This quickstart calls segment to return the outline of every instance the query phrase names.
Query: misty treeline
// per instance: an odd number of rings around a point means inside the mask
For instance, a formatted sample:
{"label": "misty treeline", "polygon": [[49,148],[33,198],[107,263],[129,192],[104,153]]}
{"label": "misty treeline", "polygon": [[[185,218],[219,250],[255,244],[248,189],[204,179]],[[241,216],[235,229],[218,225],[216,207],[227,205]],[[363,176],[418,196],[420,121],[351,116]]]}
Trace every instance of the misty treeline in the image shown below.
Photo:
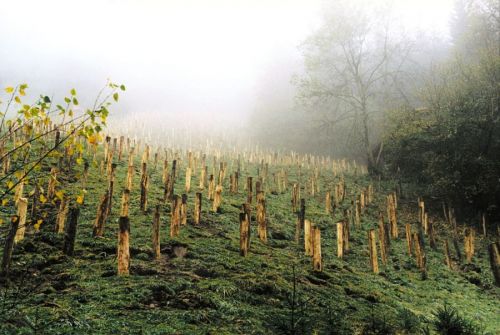
{"label": "misty treeline", "polygon": [[[450,27],[451,39],[404,33],[391,13],[389,7],[349,1],[338,1],[325,8],[322,24],[300,45],[303,55],[303,72],[291,77],[295,91],[280,90],[275,80],[270,88],[277,96],[265,96],[254,116],[255,140],[272,145],[290,147],[338,157],[350,157],[365,162],[372,174],[392,177],[424,186],[421,194],[462,207],[498,214],[500,200],[500,136],[499,121],[500,33],[500,6],[497,0],[456,0]],[[280,105],[288,95],[294,95],[294,106]]]}

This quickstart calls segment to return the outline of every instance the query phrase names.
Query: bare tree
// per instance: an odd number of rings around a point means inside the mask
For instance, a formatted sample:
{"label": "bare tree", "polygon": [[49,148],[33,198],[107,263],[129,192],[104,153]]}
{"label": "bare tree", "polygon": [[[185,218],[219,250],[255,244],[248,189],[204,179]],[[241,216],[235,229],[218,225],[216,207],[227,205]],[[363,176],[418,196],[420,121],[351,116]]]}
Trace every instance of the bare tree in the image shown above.
{"label": "bare tree", "polygon": [[305,73],[296,82],[299,91],[298,100],[301,105],[312,112],[318,126],[335,134],[335,141],[356,149],[366,159],[370,171],[375,171],[378,167],[383,144],[379,144],[377,153],[374,149],[378,124],[385,108],[389,108],[390,104],[396,100],[406,99],[400,80],[403,69],[411,51],[411,44],[400,33],[394,34],[390,29],[392,23],[386,9],[371,11],[366,7],[346,2],[341,2],[329,8],[326,12],[322,26],[303,43],[305,66]]}

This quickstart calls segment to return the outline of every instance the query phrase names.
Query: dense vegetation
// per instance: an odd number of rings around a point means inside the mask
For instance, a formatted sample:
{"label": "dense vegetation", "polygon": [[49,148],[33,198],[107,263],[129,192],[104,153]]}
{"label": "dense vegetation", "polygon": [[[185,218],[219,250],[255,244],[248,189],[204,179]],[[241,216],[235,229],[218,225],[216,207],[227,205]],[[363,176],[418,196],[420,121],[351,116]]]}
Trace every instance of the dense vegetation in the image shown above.
{"label": "dense vegetation", "polygon": [[387,123],[385,143],[387,144],[385,157],[394,173],[398,168],[404,178],[425,187],[425,193],[446,202],[452,202],[458,206],[489,213],[492,220],[498,220],[500,197],[500,113],[500,93],[499,89],[500,77],[499,13],[497,6],[488,11],[475,11],[468,13],[459,24],[469,28],[458,39],[456,47],[457,54],[445,64],[435,66],[421,93],[421,98],[425,103],[423,108],[415,109],[408,107],[393,113]]}

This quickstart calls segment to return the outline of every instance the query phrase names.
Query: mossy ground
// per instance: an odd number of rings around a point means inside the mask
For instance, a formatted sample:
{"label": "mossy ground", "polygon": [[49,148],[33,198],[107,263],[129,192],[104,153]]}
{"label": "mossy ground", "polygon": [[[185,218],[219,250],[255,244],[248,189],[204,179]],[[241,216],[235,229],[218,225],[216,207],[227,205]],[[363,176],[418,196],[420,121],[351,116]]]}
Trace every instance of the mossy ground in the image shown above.
{"label": "mossy ground", "polygon": [[[257,165],[249,165],[240,178],[240,194],[230,195],[226,184],[220,213],[212,213],[204,190],[202,222],[198,227],[191,224],[194,193],[198,191],[198,175],[194,175],[188,201],[189,211],[188,225],[181,227],[180,237],[173,239],[169,237],[170,205],[162,206],[161,225],[161,260],[152,260],[151,237],[152,210],[163,194],[160,163],[155,171],[150,167],[149,211],[143,214],[139,209],[139,168],[135,177],[130,206],[131,240],[131,276],[116,276],[116,254],[119,206],[127,168],[125,159],[118,164],[112,212],[106,223],[104,238],[92,238],[92,227],[98,203],[107,185],[106,177],[92,166],[87,187],[88,193],[79,218],[75,257],[67,257],[62,254],[62,235],[53,234],[53,222],[47,221],[38,233],[30,233],[16,247],[13,259],[12,278],[2,297],[3,312],[8,316],[0,327],[0,333],[39,334],[230,334],[313,333],[326,334],[345,329],[345,333],[358,333],[375,319],[383,319],[397,327],[399,311],[405,308],[429,322],[436,307],[447,303],[457,308],[463,315],[476,321],[493,334],[500,332],[499,290],[493,286],[485,245],[478,236],[474,266],[452,272],[443,264],[442,237],[446,226],[437,219],[438,251],[433,251],[427,246],[428,279],[422,280],[414,260],[407,256],[403,230],[404,224],[416,222],[416,199],[400,199],[398,213],[401,239],[392,242],[389,260],[378,275],[371,273],[367,245],[367,230],[377,226],[379,211],[385,212],[385,196],[391,189],[388,182],[373,182],[376,190],[374,203],[367,208],[362,217],[362,227],[351,231],[350,252],[341,260],[336,257],[336,224],[355,193],[372,182],[367,176],[345,175],[349,198],[331,215],[326,214],[324,207],[325,190],[338,180],[331,171],[322,171],[320,193],[313,197],[302,189],[301,195],[306,198],[306,217],[321,228],[323,273],[312,272],[312,260],[303,254],[303,246],[294,242],[296,214],[292,213],[290,202],[290,190],[278,195],[267,190],[268,243],[263,243],[256,238],[256,227],[253,221],[250,253],[245,259],[239,255],[239,227],[238,214],[246,196],[242,186],[247,175],[256,176]],[[182,168],[176,183],[176,194],[184,193],[184,173]],[[297,181],[297,168],[289,167],[289,182]],[[174,249],[185,247],[185,255],[177,257]],[[303,181],[312,172],[304,170]],[[270,174],[280,168],[271,166]]]}

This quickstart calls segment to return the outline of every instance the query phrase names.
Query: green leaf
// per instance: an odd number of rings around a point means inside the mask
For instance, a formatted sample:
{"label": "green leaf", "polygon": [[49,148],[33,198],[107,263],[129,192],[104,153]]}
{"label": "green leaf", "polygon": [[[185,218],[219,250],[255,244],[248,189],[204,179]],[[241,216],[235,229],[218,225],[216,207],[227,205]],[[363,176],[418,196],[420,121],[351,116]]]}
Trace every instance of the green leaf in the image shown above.
{"label": "green leaf", "polygon": [[114,93],[113,96],[113,100],[114,98],[115,102],[118,102],[119,96],[119,94],[118,93]]}
{"label": "green leaf", "polygon": [[102,117],[106,118],[109,114],[109,110],[105,107],[103,107],[105,106],[101,107],[101,117]]}
{"label": "green leaf", "polygon": [[75,96],[76,95],[76,91],[73,87],[73,90],[72,88],[70,92],[72,96]]}
{"label": "green leaf", "polygon": [[71,99],[67,97],[66,98],[65,96],[64,101],[69,104],[71,101]]}
{"label": "green leaf", "polygon": [[75,106],[78,105],[78,101],[76,97],[74,97],[72,101],[73,101],[73,103]]}
{"label": "green leaf", "polygon": [[48,96],[44,96],[43,99],[44,102],[47,103],[51,103],[51,101],[49,97]]}
{"label": "green leaf", "polygon": [[120,89],[123,91],[127,90],[126,89],[125,85],[121,84],[123,85],[120,85]]}

